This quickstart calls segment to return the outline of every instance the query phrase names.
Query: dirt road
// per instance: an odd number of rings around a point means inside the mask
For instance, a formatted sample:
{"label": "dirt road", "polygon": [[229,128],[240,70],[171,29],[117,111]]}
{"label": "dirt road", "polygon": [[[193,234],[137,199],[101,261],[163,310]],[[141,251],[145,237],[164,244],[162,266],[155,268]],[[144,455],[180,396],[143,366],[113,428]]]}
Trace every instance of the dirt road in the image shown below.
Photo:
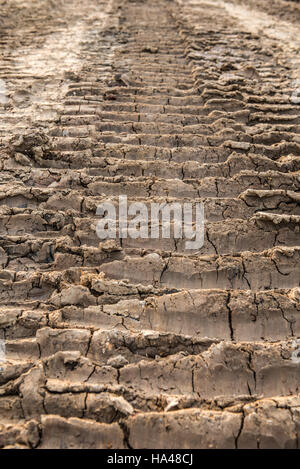
{"label": "dirt road", "polygon": [[[299,30],[300,4],[292,1],[112,0],[64,0],[0,1],[0,172],[0,346],[0,448],[298,448],[300,427],[300,242],[300,144],[299,121],[300,87]],[[115,205],[124,193],[129,201],[150,202],[203,203],[205,214],[205,241],[197,252],[186,251],[182,239],[120,239],[100,242],[95,230],[97,205],[108,200]]]}

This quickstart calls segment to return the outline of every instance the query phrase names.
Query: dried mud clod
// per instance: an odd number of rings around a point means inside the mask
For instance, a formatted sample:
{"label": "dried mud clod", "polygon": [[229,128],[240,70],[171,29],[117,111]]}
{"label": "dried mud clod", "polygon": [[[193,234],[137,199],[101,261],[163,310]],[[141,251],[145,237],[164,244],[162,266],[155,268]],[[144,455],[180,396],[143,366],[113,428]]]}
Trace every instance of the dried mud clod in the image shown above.
{"label": "dried mud clod", "polygon": [[51,150],[49,144],[49,137],[43,132],[33,132],[28,134],[15,136],[10,140],[9,144],[9,148],[11,152],[11,156],[19,163],[24,166],[30,165],[33,163],[42,163],[44,159],[51,159]]}

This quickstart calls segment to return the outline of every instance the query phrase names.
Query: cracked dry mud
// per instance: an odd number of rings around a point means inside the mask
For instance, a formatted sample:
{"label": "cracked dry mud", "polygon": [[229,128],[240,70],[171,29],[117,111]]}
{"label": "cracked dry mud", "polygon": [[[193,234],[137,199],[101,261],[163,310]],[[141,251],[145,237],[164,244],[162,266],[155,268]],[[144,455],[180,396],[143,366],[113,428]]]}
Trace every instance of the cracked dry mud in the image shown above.
{"label": "cracked dry mud", "polygon": [[[6,361],[0,365],[0,448],[298,448],[300,432],[300,291],[299,286],[300,172],[299,101],[295,81],[300,80],[299,31],[300,4],[292,1],[112,0],[51,0],[1,0],[0,123],[1,184],[0,189],[0,331],[6,347]],[[117,203],[120,194],[127,194],[130,201],[203,201],[205,209],[206,230],[204,247],[197,252],[185,252],[182,240],[119,240],[100,244],[95,232],[97,205],[108,198]]]}

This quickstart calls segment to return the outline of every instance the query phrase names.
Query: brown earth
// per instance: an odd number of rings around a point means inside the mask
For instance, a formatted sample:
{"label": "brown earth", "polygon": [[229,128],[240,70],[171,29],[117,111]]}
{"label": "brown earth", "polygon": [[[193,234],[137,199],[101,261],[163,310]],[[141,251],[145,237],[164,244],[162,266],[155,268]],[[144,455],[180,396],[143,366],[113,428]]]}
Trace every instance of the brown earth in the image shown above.
{"label": "brown earth", "polygon": [[[290,1],[114,0],[29,0],[0,1],[0,167],[0,338],[5,346],[5,362],[0,364],[0,448],[298,448],[300,432],[300,246],[299,241],[300,219],[299,44],[299,3]],[[95,233],[97,204],[108,199],[115,202],[125,193],[132,202],[204,202],[206,224],[204,246],[197,252],[186,252],[183,239],[121,240],[100,243]]]}

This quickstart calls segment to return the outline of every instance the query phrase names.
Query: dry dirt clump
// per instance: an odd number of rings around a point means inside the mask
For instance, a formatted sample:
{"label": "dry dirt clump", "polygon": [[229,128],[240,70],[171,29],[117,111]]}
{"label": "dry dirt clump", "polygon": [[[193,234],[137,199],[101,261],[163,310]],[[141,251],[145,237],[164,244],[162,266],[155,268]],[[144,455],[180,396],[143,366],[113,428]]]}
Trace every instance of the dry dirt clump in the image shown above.
{"label": "dry dirt clump", "polygon": [[[128,0],[92,0],[83,4],[77,0],[0,0],[0,265],[0,448],[298,448],[300,427],[300,255],[299,232],[300,228],[299,35],[299,3],[290,1]],[[203,203],[205,216],[204,245],[190,252],[184,240],[174,236],[174,225],[169,238],[118,238],[100,241],[97,235],[97,206],[108,201],[117,208],[120,194],[128,196],[128,203],[142,202],[149,211],[151,203]]]}

